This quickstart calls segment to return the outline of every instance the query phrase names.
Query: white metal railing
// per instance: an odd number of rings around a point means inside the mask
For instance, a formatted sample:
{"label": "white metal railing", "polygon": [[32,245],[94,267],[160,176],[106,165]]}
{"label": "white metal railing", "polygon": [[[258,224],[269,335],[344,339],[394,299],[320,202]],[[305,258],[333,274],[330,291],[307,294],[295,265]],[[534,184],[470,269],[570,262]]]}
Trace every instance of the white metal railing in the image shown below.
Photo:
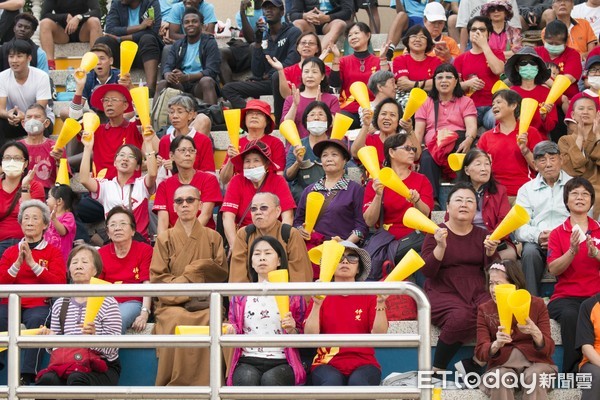
{"label": "white metal railing", "polygon": [[[410,398],[431,399],[431,389],[392,386],[344,387],[289,386],[283,387],[234,387],[222,386],[222,358],[221,347],[257,346],[266,344],[293,347],[343,346],[348,347],[418,347],[418,369],[427,371],[431,369],[430,322],[430,304],[424,292],[414,284],[406,282],[363,282],[356,283],[221,284],[75,285],[0,285],[0,297],[9,297],[8,336],[0,337],[0,347],[8,347],[8,386],[0,386],[0,395],[7,395],[9,399],[25,398],[48,399],[88,398],[98,399],[131,398],[178,399],[182,398],[209,399],[350,399],[371,398],[375,395],[379,399]],[[222,314],[222,296],[247,295],[311,295],[324,294],[347,295],[358,294],[407,294],[416,301],[418,312],[418,334],[410,334],[272,335],[221,335]],[[198,387],[113,386],[109,387],[19,386],[20,348],[67,347],[79,347],[83,346],[131,348],[166,347],[210,347],[210,386]],[[178,295],[197,296],[210,295],[210,336],[143,335],[100,336],[84,335],[19,336],[21,316],[20,303],[21,297],[99,296],[122,296],[141,295],[161,297]]]}

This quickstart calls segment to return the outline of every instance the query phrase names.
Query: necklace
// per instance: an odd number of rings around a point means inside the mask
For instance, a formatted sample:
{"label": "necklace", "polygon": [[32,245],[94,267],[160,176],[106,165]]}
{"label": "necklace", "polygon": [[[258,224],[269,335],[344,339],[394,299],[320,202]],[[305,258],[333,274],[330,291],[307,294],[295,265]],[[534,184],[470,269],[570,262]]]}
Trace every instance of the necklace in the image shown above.
{"label": "necklace", "polygon": [[360,65],[360,69],[359,67],[360,72],[365,72],[365,65],[366,59],[359,59]]}

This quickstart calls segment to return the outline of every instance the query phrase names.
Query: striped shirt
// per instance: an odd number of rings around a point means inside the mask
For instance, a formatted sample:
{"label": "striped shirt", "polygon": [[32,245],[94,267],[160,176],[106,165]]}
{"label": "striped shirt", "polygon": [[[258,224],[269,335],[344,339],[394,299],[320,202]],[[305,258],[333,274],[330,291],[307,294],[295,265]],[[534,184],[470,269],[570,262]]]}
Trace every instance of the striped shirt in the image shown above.
{"label": "striped shirt", "polygon": [[[60,321],[60,313],[64,299],[61,296],[54,304],[52,308],[51,323],[51,330],[57,334],[74,335],[81,335],[82,331],[81,327],[85,317],[86,303],[78,303],[71,297],[68,307],[64,324],[64,333],[61,332]],[[95,319],[96,335],[121,335],[122,319],[118,304],[113,297],[106,297]],[[108,361],[115,361],[118,357],[119,348],[91,348],[98,352]]]}

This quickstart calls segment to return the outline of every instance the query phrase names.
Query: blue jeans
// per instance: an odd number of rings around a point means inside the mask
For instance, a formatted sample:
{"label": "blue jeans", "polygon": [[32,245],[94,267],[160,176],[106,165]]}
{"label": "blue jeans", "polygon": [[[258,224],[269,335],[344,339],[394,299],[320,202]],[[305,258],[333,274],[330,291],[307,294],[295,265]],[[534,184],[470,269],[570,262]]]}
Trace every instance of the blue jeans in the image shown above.
{"label": "blue jeans", "polygon": [[122,319],[122,334],[125,334],[127,329],[131,327],[136,318],[140,315],[142,304],[142,302],[135,300],[131,300],[123,303],[119,303],[119,308],[121,313]]}
{"label": "blue jeans", "polygon": [[486,130],[490,130],[494,127],[496,123],[495,118],[493,114],[491,106],[479,106],[481,107],[476,107],[477,111],[477,120],[478,126],[483,126]]}
{"label": "blue jeans", "polygon": [[[34,308],[21,309],[21,322],[29,329],[39,328],[42,325],[49,326],[50,318],[50,307],[46,304],[45,306],[33,307]],[[21,373],[36,374],[40,368],[44,349],[32,348],[23,350],[23,358],[21,370]],[[8,331],[8,304],[0,304],[0,331]],[[5,364],[7,351],[0,354],[0,361]]]}
{"label": "blue jeans", "polygon": [[378,386],[381,382],[381,370],[373,365],[365,365],[357,368],[348,376],[346,376],[337,369],[329,365],[320,365],[314,369],[311,373],[312,382],[313,386]]}

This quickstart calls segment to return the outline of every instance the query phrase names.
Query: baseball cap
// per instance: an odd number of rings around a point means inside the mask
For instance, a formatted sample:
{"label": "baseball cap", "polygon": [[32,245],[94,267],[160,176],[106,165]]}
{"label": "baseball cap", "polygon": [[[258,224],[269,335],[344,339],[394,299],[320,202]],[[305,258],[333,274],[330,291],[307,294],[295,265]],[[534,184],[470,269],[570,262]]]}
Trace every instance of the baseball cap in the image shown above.
{"label": "baseball cap", "polygon": [[262,6],[263,8],[266,3],[272,3],[274,6],[282,8],[284,7],[283,2],[282,0],[264,0],[262,4]]}
{"label": "baseball cap", "polygon": [[423,14],[426,19],[430,22],[441,21],[445,21],[447,20],[444,8],[441,3],[435,2],[430,2],[425,6]]}

